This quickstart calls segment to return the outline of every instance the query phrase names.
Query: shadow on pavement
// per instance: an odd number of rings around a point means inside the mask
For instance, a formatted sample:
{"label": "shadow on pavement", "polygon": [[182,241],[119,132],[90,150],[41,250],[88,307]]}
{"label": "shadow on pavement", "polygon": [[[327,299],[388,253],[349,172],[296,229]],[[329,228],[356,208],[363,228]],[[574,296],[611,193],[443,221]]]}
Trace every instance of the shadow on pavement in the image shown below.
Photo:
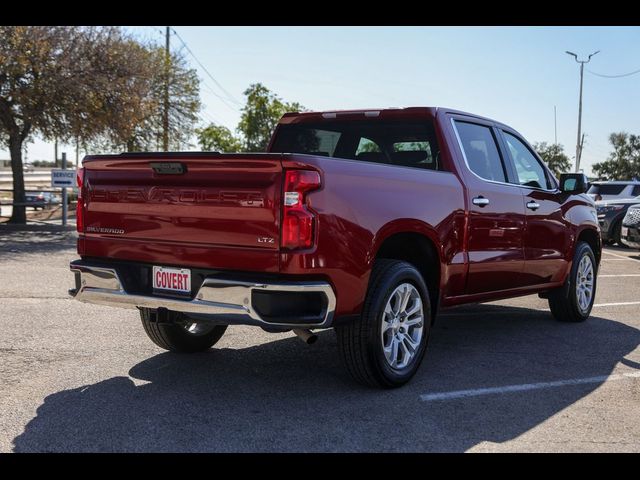
{"label": "shadow on pavement", "polygon": [[[548,312],[491,305],[476,305],[452,311],[435,326],[424,364],[410,385],[389,392],[363,388],[351,382],[340,364],[333,331],[321,332],[319,341],[310,348],[294,337],[243,349],[222,349],[194,355],[159,354],[131,367],[128,375],[49,395],[21,434],[14,439],[15,452],[50,451],[464,451],[483,441],[502,442],[516,438],[592,392],[601,385],[588,384],[443,401],[421,402],[420,394],[608,375],[640,342],[640,330],[604,318],[593,317],[583,324],[564,324],[554,321]],[[626,361],[626,368],[637,368],[637,363]]]}
{"label": "shadow on pavement", "polygon": [[65,230],[61,228],[45,226],[20,226],[25,229],[15,229],[11,227],[0,226],[0,259],[33,253],[55,253],[62,250],[73,249],[76,247],[76,236],[75,231]]}
{"label": "shadow on pavement", "polygon": [[636,260],[640,260],[640,254],[637,249],[630,248],[630,247],[615,245],[616,246],[607,245],[605,251],[614,252],[620,254],[629,254],[628,257]]}

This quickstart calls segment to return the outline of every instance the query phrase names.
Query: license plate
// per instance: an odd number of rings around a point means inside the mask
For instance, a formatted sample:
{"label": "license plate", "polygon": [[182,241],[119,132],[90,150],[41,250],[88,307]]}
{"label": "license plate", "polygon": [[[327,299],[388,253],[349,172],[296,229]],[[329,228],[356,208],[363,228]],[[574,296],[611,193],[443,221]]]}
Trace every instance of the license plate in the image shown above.
{"label": "license plate", "polygon": [[157,266],[153,266],[153,289],[160,290],[187,293],[191,293],[191,273],[189,269],[182,269]]}
{"label": "license plate", "polygon": [[622,227],[621,230],[621,235],[623,236],[627,236],[628,234],[628,228],[626,227]]}

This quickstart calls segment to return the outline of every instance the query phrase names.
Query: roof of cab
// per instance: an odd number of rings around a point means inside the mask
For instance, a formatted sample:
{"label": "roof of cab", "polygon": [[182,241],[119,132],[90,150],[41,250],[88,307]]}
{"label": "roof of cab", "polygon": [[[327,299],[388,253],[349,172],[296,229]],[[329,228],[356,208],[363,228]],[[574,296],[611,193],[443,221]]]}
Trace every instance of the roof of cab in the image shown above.
{"label": "roof of cab", "polygon": [[612,180],[600,181],[596,181],[590,182],[595,185],[610,184],[618,184],[631,185],[635,185],[640,184],[640,180],[633,179],[631,180]]}
{"label": "roof of cab", "polygon": [[335,120],[346,121],[364,118],[384,120],[385,119],[396,119],[400,118],[413,119],[417,119],[427,117],[434,118],[439,114],[451,114],[485,120],[500,125],[508,126],[493,119],[470,113],[448,108],[423,106],[419,107],[368,109],[340,110],[304,112],[288,112],[283,115],[279,123],[286,124],[313,122],[320,122],[328,120]]}
{"label": "roof of cab", "polygon": [[353,120],[361,118],[391,119],[400,117],[407,118],[413,117],[418,118],[426,116],[431,117],[435,116],[437,109],[433,107],[411,107],[409,108],[363,109],[302,112],[289,112],[284,114],[280,121],[281,124],[313,122],[329,120],[337,120],[344,121]]}

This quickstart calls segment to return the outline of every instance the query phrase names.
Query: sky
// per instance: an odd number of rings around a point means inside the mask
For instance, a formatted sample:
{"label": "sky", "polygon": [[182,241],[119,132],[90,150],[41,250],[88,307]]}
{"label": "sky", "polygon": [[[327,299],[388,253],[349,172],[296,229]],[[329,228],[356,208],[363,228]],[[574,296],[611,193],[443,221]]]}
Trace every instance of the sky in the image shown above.
{"label": "sky", "polygon": [[[234,130],[239,120],[244,91],[251,83],[260,82],[288,102],[297,101],[310,110],[326,110],[426,106],[450,107],[490,117],[516,128],[530,143],[538,141],[554,142],[554,105],[557,112],[557,138],[573,162],[576,146],[579,80],[579,65],[565,51],[575,52],[582,59],[597,50],[601,51],[585,66],[582,129],[586,137],[580,166],[590,175],[592,163],[605,160],[610,150],[608,134],[620,131],[640,134],[640,73],[622,78],[604,78],[592,74],[619,75],[640,69],[640,27],[255,27],[195,27],[173,26],[178,35],[171,35],[171,49],[181,49],[201,77],[202,123],[214,122]],[[164,26],[124,27],[139,38],[164,43]],[[37,139],[27,147],[28,161],[53,158],[53,145]],[[76,154],[72,146],[61,147],[72,160]],[[183,45],[182,40],[208,72],[201,68]],[[8,158],[8,151],[0,151],[0,158]]]}

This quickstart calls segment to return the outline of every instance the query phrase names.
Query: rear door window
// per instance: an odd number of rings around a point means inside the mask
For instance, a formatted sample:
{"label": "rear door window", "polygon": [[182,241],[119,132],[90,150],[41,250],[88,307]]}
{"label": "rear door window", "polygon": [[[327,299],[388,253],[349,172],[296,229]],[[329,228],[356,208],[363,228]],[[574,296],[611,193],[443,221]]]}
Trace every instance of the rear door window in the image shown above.
{"label": "rear door window", "polygon": [[497,145],[496,140],[490,127],[472,123],[460,121],[455,121],[456,128],[468,167],[477,175],[482,178],[488,180],[506,183],[506,172]]}

